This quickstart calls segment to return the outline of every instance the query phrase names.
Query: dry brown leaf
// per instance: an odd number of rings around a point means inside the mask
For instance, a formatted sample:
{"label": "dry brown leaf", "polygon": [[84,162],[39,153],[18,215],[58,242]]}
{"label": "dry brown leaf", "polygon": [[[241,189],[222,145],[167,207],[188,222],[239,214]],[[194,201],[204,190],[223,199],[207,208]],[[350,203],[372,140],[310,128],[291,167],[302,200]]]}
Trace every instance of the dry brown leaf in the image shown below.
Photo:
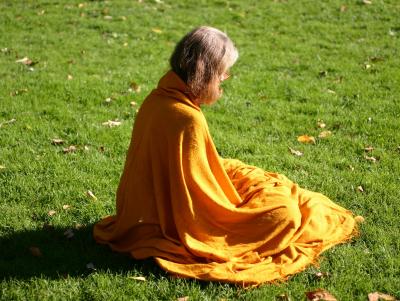
{"label": "dry brown leaf", "polygon": [[42,252],[41,251],[38,247],[32,246],[28,248],[30,249],[29,250],[32,255],[36,257],[40,257],[42,256]]}
{"label": "dry brown leaf", "polygon": [[74,237],[74,233],[72,229],[70,228],[68,229],[63,233],[66,238],[70,239]]}
{"label": "dry brown leaf", "polygon": [[371,301],[385,300],[390,301],[396,301],[396,298],[390,295],[378,292],[373,292],[375,293],[369,293],[368,296],[368,300]]}
{"label": "dry brown leaf", "polygon": [[364,189],[361,185],[357,187],[357,190],[360,192],[364,192]]}
{"label": "dry brown leaf", "polygon": [[375,149],[371,146],[368,146],[364,148],[364,151],[369,152],[370,152]]}
{"label": "dry brown leaf", "polygon": [[108,120],[108,121],[102,123],[102,125],[107,126],[111,128],[112,127],[119,126],[123,123],[117,120],[113,121],[112,120]]}
{"label": "dry brown leaf", "polygon": [[142,276],[130,276],[127,278],[140,281],[146,281],[146,278]]}
{"label": "dry brown leaf", "polygon": [[371,163],[376,163],[377,161],[378,160],[374,157],[372,156],[368,156],[366,155],[363,157],[367,160],[373,162]]}
{"label": "dry brown leaf", "polygon": [[51,210],[49,211],[48,212],[48,216],[52,216],[56,214],[57,212],[55,210]]}
{"label": "dry brown leaf", "polygon": [[183,296],[185,297],[181,297],[177,298],[177,301],[188,301],[189,299],[189,297],[187,296]]}
{"label": "dry brown leaf", "polygon": [[318,137],[323,139],[324,138],[330,137],[332,134],[332,132],[328,130],[324,131],[322,131],[318,136]]}
{"label": "dry brown leaf", "polygon": [[314,274],[316,278],[320,279],[325,278],[330,276],[330,273],[328,272],[317,272]]}
{"label": "dry brown leaf", "polygon": [[39,62],[33,61],[27,57],[25,57],[21,59],[15,61],[16,63],[20,63],[27,66],[33,66]]}
{"label": "dry brown leaf", "polygon": [[67,204],[63,205],[62,208],[63,210],[67,210],[71,208],[71,206]]}
{"label": "dry brown leaf", "polygon": [[326,301],[337,301],[337,299],[331,294],[327,291],[323,289],[316,289],[318,290],[307,292],[305,293],[307,297],[308,300],[315,301],[323,300]]}
{"label": "dry brown leaf", "polygon": [[97,197],[94,195],[92,191],[88,190],[86,193],[86,195],[90,198],[95,201],[97,201]]}
{"label": "dry brown leaf", "polygon": [[54,145],[59,145],[64,144],[64,140],[63,139],[55,138],[53,138],[51,143]]}
{"label": "dry brown leaf", "polygon": [[72,153],[77,151],[77,150],[76,146],[72,145],[68,146],[70,147],[64,148],[63,147],[63,152],[66,153]]}
{"label": "dry brown leaf", "polygon": [[291,301],[291,298],[285,293],[283,294],[281,294],[275,297],[277,298],[274,298],[278,301]]}
{"label": "dry brown leaf", "polygon": [[297,150],[293,149],[289,147],[290,152],[294,155],[297,156],[303,156],[303,153]]}
{"label": "dry brown leaf", "polygon": [[312,136],[304,135],[302,135],[297,137],[297,141],[298,141],[302,143],[309,143],[314,144],[315,142],[315,138]]}
{"label": "dry brown leaf", "polygon": [[141,91],[141,87],[134,81],[131,81],[130,83],[130,87],[131,91],[133,90],[134,92],[139,93]]}
{"label": "dry brown leaf", "polygon": [[28,92],[28,89],[24,88],[23,88],[21,89],[20,89],[10,92],[10,96],[17,96],[22,94]]}
{"label": "dry brown leaf", "polygon": [[161,34],[162,32],[162,30],[158,28],[153,28],[151,29],[154,33]]}
{"label": "dry brown leaf", "polygon": [[8,125],[13,123],[17,121],[16,120],[14,117],[13,119],[6,121],[5,121],[1,123],[0,124],[0,128],[4,125]]}
{"label": "dry brown leaf", "polygon": [[362,216],[357,216],[353,219],[358,223],[362,223],[365,222],[365,218]]}

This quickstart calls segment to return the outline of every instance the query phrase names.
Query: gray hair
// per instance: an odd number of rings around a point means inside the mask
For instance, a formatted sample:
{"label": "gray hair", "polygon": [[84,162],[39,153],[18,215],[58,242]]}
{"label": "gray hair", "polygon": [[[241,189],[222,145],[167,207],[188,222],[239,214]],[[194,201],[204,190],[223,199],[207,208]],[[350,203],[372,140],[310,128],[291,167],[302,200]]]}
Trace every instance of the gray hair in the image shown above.
{"label": "gray hair", "polygon": [[206,103],[214,101],[216,97],[216,86],[219,90],[219,84],[220,78],[236,61],[238,57],[238,52],[233,43],[227,35],[216,28],[205,26],[201,26],[191,31],[178,42],[170,59],[170,64],[172,69],[188,86],[192,95],[201,103]]}

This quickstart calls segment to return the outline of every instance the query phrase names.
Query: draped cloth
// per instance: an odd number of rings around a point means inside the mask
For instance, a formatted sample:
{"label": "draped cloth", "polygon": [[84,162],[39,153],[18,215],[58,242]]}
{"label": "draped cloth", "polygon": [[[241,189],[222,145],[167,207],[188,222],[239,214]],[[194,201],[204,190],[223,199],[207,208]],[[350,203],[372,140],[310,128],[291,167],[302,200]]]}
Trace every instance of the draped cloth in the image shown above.
{"label": "draped cloth", "polygon": [[283,175],[265,171],[259,168],[245,164],[238,160],[220,158],[209,132],[205,118],[199,106],[192,101],[186,85],[173,71],[169,71],[145,100],[136,117],[131,142],[116,197],[116,215],[105,217],[94,226],[94,237],[97,242],[109,245],[114,251],[130,253],[136,259],[154,258],[161,268],[177,276],[241,284],[245,286],[286,279],[290,275],[301,271],[308,265],[315,262],[320,253],[336,244],[346,241],[354,235],[356,224],[351,212],[336,204],[322,194],[303,189]]}

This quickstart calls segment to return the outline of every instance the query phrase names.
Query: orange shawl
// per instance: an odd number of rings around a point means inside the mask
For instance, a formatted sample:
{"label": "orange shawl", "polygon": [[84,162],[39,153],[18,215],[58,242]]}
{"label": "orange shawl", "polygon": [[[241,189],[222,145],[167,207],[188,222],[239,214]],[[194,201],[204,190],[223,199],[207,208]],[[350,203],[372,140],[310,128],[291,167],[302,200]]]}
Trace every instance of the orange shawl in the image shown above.
{"label": "orange shawl", "polygon": [[308,264],[313,263],[321,252],[334,245],[349,239],[354,232],[355,222],[350,212],[332,202],[324,195],[303,189],[282,175],[268,172],[232,159],[222,159],[217,152],[209,132],[205,118],[200,108],[189,99],[185,83],[173,72],[169,71],[145,100],[136,118],[131,142],[117,193],[116,215],[107,217],[94,226],[94,236],[97,242],[107,244],[115,251],[128,252],[136,259],[153,257],[162,268],[176,275],[206,280],[213,280],[250,285],[255,285],[285,278],[289,275],[303,270]]}

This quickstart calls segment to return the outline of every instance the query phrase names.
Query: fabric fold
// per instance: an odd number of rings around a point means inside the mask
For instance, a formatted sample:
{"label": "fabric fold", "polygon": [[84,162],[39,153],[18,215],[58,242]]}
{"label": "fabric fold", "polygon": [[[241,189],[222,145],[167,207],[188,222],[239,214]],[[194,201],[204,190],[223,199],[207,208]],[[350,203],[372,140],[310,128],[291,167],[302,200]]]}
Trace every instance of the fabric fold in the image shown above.
{"label": "fabric fold", "polygon": [[107,244],[115,251],[128,252],[136,259],[155,257],[157,263],[164,269],[178,276],[200,279],[236,283],[243,285],[258,285],[265,282],[281,280],[315,262],[318,255],[329,247],[347,240],[355,233],[355,222],[351,212],[334,203],[324,195],[303,189],[283,175],[266,171],[233,159],[224,159],[219,156],[209,132],[206,120],[199,106],[191,99],[184,82],[173,72],[169,71],[145,100],[136,118],[131,141],[116,197],[116,214],[105,218],[94,226],[94,237],[100,243]]}

